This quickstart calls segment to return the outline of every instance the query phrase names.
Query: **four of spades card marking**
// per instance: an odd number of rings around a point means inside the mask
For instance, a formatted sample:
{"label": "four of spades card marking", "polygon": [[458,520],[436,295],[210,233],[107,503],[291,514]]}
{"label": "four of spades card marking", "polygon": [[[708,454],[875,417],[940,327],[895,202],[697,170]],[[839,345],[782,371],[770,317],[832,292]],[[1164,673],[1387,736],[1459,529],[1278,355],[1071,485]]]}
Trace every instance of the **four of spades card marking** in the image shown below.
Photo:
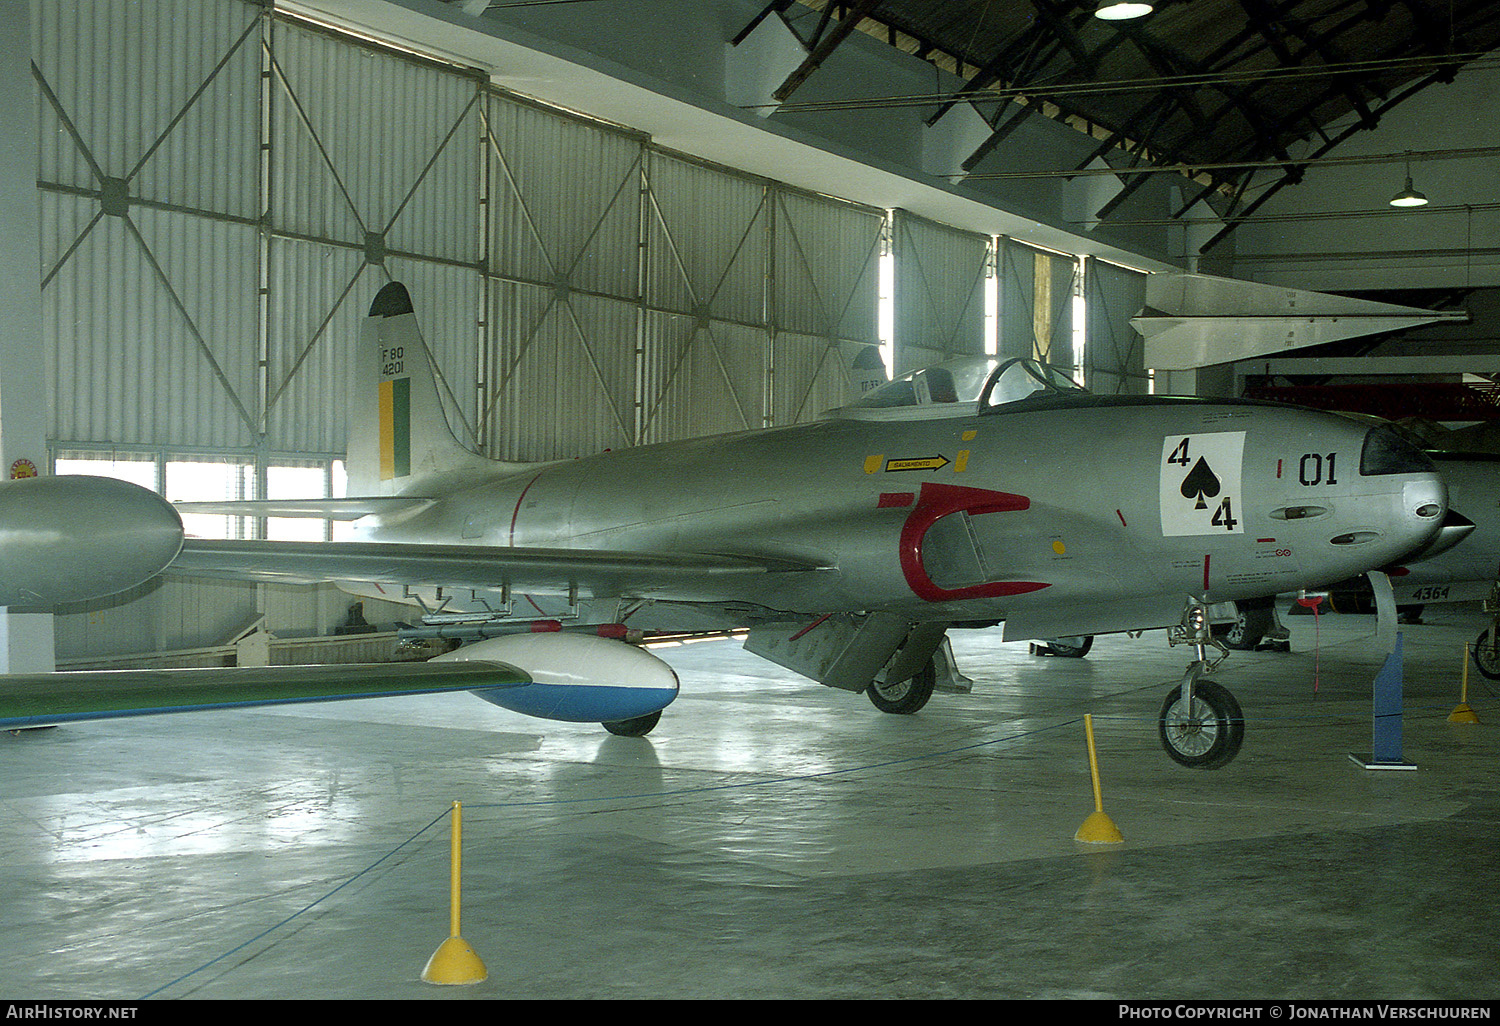
{"label": "four of spades card marking", "polygon": [[1160,471],[1160,504],[1163,536],[1180,536],[1242,533],[1240,518],[1242,459],[1246,432],[1239,431],[1172,435],[1164,438]]}

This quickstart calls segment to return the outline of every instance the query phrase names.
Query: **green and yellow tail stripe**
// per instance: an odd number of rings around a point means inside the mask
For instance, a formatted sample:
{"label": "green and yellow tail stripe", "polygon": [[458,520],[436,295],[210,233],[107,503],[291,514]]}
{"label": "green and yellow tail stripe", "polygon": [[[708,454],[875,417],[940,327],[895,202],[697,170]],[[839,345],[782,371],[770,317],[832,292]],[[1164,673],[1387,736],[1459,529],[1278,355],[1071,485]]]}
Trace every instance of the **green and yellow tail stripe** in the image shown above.
{"label": "green and yellow tail stripe", "polygon": [[410,378],[404,378],[382,381],[379,385],[379,421],[380,475],[381,481],[410,475]]}

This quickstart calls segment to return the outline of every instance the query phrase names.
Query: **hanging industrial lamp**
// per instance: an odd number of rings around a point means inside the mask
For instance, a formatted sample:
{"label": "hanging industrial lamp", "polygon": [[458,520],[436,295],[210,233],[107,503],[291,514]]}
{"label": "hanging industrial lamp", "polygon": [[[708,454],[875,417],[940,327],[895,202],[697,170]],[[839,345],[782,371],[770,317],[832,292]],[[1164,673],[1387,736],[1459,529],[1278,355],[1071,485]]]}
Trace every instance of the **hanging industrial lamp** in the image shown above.
{"label": "hanging industrial lamp", "polygon": [[1424,194],[1414,189],[1410,169],[1410,154],[1407,158],[1407,171],[1404,189],[1393,197],[1390,201],[1390,205],[1397,207],[1417,207],[1425,205],[1429,202]]}
{"label": "hanging industrial lamp", "polygon": [[1141,0],[1099,0],[1095,13],[1096,17],[1103,20],[1114,21],[1135,19],[1151,13],[1154,9],[1152,4]]}

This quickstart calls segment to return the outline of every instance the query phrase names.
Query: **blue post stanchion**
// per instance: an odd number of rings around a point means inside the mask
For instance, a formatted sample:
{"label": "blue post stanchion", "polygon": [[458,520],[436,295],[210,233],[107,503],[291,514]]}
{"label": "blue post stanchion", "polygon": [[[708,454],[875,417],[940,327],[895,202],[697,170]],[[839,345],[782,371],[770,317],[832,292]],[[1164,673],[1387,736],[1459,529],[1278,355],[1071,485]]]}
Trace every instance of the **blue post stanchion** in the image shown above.
{"label": "blue post stanchion", "polygon": [[1369,754],[1351,753],[1351,759],[1368,769],[1416,770],[1417,766],[1404,760],[1402,751],[1403,701],[1404,676],[1402,646],[1402,634],[1397,632],[1393,647],[1374,678],[1372,712],[1372,750]]}

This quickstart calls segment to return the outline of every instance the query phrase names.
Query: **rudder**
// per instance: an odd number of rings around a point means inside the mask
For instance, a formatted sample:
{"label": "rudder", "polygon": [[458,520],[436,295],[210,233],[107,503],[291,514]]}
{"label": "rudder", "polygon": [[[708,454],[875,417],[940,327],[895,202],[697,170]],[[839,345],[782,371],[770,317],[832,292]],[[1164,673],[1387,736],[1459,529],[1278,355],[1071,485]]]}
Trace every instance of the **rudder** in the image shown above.
{"label": "rudder", "polygon": [[379,291],[371,306],[355,356],[349,415],[348,494],[361,496],[405,494],[417,481],[452,471],[499,469],[494,462],[484,459],[460,443],[452,431],[443,408],[429,354],[418,327],[410,294],[401,282],[390,282]]}

